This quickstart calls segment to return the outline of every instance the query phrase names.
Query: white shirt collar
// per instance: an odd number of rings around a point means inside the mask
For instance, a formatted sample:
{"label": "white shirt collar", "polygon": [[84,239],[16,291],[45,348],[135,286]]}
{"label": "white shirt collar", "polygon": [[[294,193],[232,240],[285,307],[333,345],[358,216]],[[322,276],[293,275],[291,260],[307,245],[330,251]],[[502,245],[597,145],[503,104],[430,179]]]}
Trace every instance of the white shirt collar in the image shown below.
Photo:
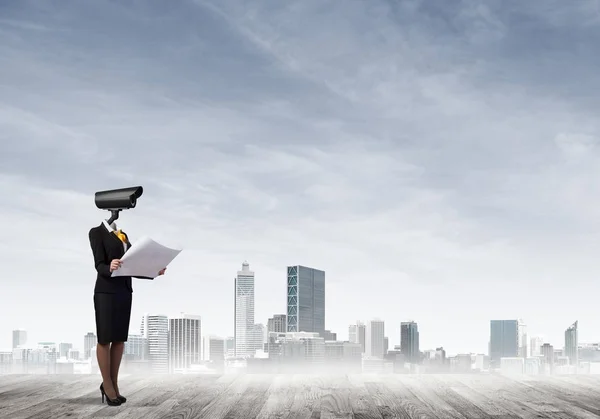
{"label": "white shirt collar", "polygon": [[111,227],[106,220],[103,220],[103,224],[108,231],[111,232],[117,231]]}

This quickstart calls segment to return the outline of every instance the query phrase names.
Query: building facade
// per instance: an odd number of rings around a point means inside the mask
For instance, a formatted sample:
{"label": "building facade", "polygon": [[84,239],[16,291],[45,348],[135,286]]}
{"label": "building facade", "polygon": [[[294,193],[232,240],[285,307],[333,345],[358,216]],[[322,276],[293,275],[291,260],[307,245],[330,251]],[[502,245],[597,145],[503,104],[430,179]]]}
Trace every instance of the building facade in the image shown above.
{"label": "building facade", "polygon": [[254,308],[255,298],[254,294],[255,286],[255,279],[254,272],[250,270],[248,262],[246,260],[242,265],[242,270],[238,271],[234,283],[234,325],[235,357],[248,357],[254,354]]}
{"label": "building facade", "polygon": [[84,337],[84,358],[88,360],[91,356],[91,350],[96,347],[97,343],[97,338],[95,334],[91,332],[88,332]]}
{"label": "building facade", "polygon": [[269,332],[282,333],[286,333],[286,314],[275,314],[273,317],[268,319],[267,328]]}
{"label": "building facade", "polygon": [[373,319],[368,323],[366,333],[366,338],[367,342],[366,347],[366,356],[382,359],[384,358],[384,346],[385,332],[384,321],[379,319]]}
{"label": "building facade", "polygon": [[349,341],[353,343],[359,343],[362,349],[362,353],[365,353],[366,349],[366,326],[361,322],[357,321],[357,323],[349,326]]}
{"label": "building facade", "polygon": [[400,334],[401,338],[401,351],[404,356],[406,361],[413,364],[418,364],[420,360],[420,348],[418,327],[417,322],[411,321],[409,322],[402,322]]}
{"label": "building facade", "polygon": [[297,265],[287,267],[287,332],[302,332],[317,333],[323,337],[325,330],[325,272],[317,269]]}
{"label": "building facade", "polygon": [[24,330],[19,330],[21,329],[17,330],[13,330],[12,335],[12,349],[14,349],[27,344],[27,332]]}
{"label": "building facade", "polygon": [[158,374],[169,373],[169,324],[168,317],[164,315],[153,315],[145,314],[142,321],[141,333],[143,337],[147,339],[148,347],[148,358],[151,372]]}
{"label": "building facade", "polygon": [[490,350],[489,348],[490,363],[492,368],[500,368],[501,358],[514,358],[519,356],[520,337],[519,330],[519,320],[490,320]]}
{"label": "building facade", "polygon": [[576,321],[570,326],[565,331],[565,342],[564,355],[569,358],[570,365],[577,366],[579,362],[578,347],[579,347],[578,336],[578,321]]}
{"label": "building facade", "polygon": [[169,351],[170,371],[173,372],[181,370],[185,371],[189,369],[191,365],[200,363],[202,350],[201,331],[201,317],[183,313],[179,316],[169,319]]}

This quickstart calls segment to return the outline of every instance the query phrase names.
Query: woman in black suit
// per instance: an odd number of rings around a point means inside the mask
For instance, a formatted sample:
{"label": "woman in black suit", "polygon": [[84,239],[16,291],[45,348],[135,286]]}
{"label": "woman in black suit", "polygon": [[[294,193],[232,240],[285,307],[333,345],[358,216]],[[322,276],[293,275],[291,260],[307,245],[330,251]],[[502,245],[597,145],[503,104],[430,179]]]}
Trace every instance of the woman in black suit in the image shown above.
{"label": "woman in black suit", "polygon": [[[90,244],[92,249],[97,276],[94,292],[94,304],[98,344],[97,345],[97,358],[103,382],[100,387],[103,403],[105,396],[109,405],[116,406],[126,402],[126,398],[120,395],[118,385],[118,373],[124,350],[124,344],[128,337],[132,303],[132,277],[123,276],[111,277],[112,273],[122,265],[120,260],[131,245],[126,234],[110,225],[105,220],[101,225],[91,229],[89,233]],[[166,269],[162,269],[157,275],[163,275]]]}

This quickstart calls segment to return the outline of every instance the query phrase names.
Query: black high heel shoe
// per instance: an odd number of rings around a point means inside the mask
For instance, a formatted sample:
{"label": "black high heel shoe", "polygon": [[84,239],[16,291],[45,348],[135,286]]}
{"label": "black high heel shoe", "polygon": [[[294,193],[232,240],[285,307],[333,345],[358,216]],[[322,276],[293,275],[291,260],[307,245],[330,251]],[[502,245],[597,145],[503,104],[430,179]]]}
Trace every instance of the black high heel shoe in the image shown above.
{"label": "black high heel shoe", "polygon": [[102,403],[104,403],[106,397],[106,403],[110,406],[119,406],[123,403],[117,398],[118,399],[112,399],[107,396],[104,390],[103,383],[100,385],[100,389],[102,397]]}
{"label": "black high heel shoe", "polygon": [[126,397],[119,395],[118,394],[117,398],[121,403],[125,403],[127,401]]}

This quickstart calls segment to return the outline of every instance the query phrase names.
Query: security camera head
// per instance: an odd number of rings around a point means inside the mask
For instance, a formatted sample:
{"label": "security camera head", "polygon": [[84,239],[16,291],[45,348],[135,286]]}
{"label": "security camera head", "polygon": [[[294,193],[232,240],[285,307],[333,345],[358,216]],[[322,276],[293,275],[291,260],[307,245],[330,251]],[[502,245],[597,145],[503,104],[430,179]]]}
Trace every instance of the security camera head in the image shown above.
{"label": "security camera head", "polygon": [[95,192],[95,203],[97,208],[105,210],[116,211],[135,208],[138,198],[140,198],[143,192],[142,186],[137,186],[133,187]]}

